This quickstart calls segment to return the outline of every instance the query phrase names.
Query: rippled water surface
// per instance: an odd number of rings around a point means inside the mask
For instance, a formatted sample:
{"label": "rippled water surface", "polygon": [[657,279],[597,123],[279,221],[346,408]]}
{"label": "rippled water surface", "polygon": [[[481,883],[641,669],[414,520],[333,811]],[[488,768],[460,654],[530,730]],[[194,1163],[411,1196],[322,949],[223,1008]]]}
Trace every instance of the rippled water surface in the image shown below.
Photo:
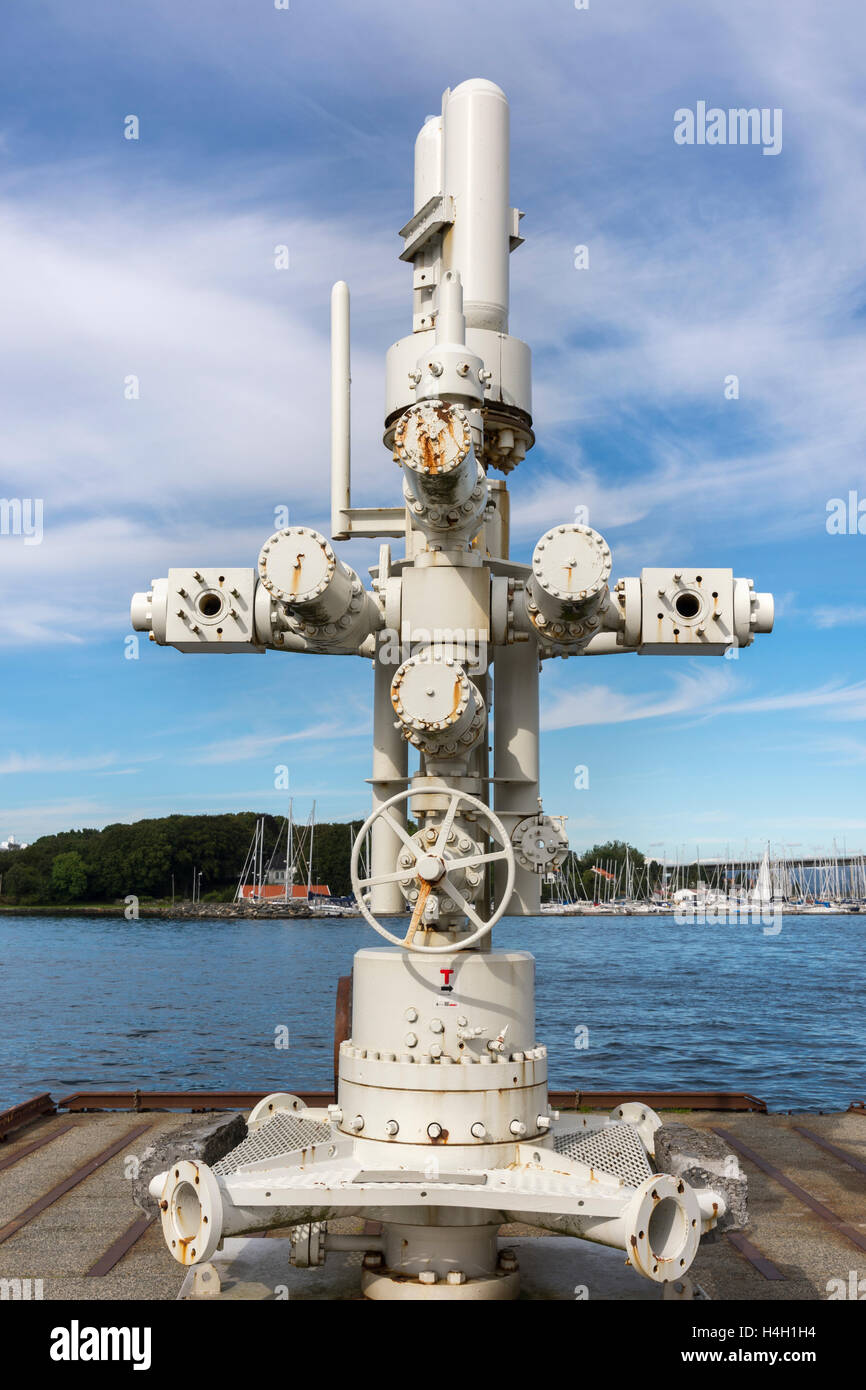
{"label": "rippled water surface", "polygon": [[[350,971],[354,949],[375,942],[370,930],[359,920],[159,921],[1,917],[0,922],[0,1109],[46,1089],[57,1098],[77,1089],[331,1089],[335,978]],[[547,1043],[552,1087],[746,1090],[764,1099],[771,1108],[838,1109],[866,1096],[866,1032],[864,1026],[866,916],[786,917],[779,935],[765,936],[760,925],[677,925],[671,917],[622,917],[509,919],[495,929],[496,946],[529,948],[537,958],[538,1039]],[[288,1051],[273,1046],[280,1025],[289,1027]],[[588,1028],[588,1049],[575,1049],[575,1029]]]}

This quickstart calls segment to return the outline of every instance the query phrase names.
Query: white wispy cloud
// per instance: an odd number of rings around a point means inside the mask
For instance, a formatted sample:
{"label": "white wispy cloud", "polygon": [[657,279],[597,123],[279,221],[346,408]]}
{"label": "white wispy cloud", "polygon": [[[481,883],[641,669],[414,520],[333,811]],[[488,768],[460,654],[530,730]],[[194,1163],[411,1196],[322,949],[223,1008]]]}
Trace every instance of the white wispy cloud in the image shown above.
{"label": "white wispy cloud", "polygon": [[817,627],[824,628],[848,627],[866,622],[866,605],[850,605],[842,606],[834,605],[829,607],[813,610],[812,619]]}
{"label": "white wispy cloud", "polygon": [[219,764],[243,762],[269,754],[277,755],[283,747],[298,744],[318,744],[343,739],[359,737],[369,732],[369,724],[363,721],[347,724],[336,709],[332,717],[322,719],[302,729],[264,734],[253,734],[230,736],[206,746],[190,754],[187,761],[200,764]]}
{"label": "white wispy cloud", "polygon": [[678,716],[704,720],[720,716],[788,711],[820,711],[823,716],[842,721],[866,719],[866,682],[846,683],[831,681],[818,687],[762,694],[748,694],[731,671],[719,665],[702,670],[693,668],[672,673],[665,690],[649,692],[624,692],[605,684],[595,684],[554,694],[544,706],[542,724],[545,731],[588,725],[613,724]]}
{"label": "white wispy cloud", "polygon": [[23,754],[12,752],[0,758],[0,775],[33,774],[51,774],[100,771],[107,768],[117,761],[117,754],[109,753],[77,756],[70,756],[66,753]]}

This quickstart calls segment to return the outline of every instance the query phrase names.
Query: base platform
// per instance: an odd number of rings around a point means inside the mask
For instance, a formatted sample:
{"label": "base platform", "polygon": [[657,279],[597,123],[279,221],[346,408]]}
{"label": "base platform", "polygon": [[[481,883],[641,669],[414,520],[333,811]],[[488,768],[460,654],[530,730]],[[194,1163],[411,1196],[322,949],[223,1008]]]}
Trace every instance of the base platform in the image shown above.
{"label": "base platform", "polygon": [[[0,1142],[0,1279],[21,1282],[21,1296],[55,1300],[176,1299],[188,1273],[168,1255],[158,1222],[145,1219],[132,1203],[132,1175],[137,1157],[151,1140],[189,1124],[189,1113],[153,1111],[41,1114]],[[689,1275],[713,1300],[806,1301],[837,1297],[866,1259],[866,1111],[854,1109],[834,1114],[773,1114],[700,1111],[669,1112],[672,1119],[722,1134],[748,1175],[750,1227],[701,1246]],[[501,1243],[519,1247],[523,1238],[546,1249],[536,1277],[533,1253],[518,1256],[525,1269],[524,1298],[569,1299],[592,1259],[628,1277],[621,1253],[555,1236],[542,1236],[532,1227],[508,1226],[500,1230]],[[360,1271],[332,1254],[322,1271],[290,1270],[287,1239],[260,1236],[251,1243],[272,1247],[280,1276],[266,1286],[299,1284],[292,1297],[357,1298]],[[334,1232],[360,1232],[362,1222],[348,1220],[328,1225]],[[589,1290],[590,1298],[629,1298],[615,1282],[607,1295]],[[643,1296],[660,1295],[657,1289],[643,1288]],[[351,1273],[351,1285],[342,1282],[344,1268]]]}
{"label": "base platform", "polygon": [[[366,1301],[360,1290],[362,1254],[337,1252],[328,1255],[325,1265],[314,1269],[294,1269],[289,1263],[289,1241],[259,1237],[227,1239],[209,1265],[188,1271],[178,1296],[179,1300],[296,1300]],[[519,1299],[552,1301],[599,1300],[632,1301],[662,1300],[662,1288],[641,1277],[626,1265],[623,1252],[566,1238],[520,1237],[508,1239],[508,1247],[516,1252],[520,1275]]]}

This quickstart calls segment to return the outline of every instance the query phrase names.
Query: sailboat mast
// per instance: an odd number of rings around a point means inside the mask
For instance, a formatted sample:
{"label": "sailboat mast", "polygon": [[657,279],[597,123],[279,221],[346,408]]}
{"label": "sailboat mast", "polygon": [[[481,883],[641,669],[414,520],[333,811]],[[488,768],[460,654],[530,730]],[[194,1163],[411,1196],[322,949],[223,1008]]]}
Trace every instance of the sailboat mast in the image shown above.
{"label": "sailboat mast", "polygon": [[312,875],[316,810],[316,802],[314,799],[312,806],[310,824],[309,854],[308,861],[307,899],[309,904],[312,882]]}

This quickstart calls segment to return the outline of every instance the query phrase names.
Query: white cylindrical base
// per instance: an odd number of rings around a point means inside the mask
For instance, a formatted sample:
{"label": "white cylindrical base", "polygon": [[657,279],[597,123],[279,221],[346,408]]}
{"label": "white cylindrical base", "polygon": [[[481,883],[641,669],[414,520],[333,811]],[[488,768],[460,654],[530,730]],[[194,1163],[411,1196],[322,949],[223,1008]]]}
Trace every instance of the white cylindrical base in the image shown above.
{"label": "white cylindrical base", "polygon": [[371,1148],[368,1165],[453,1169],[482,1161],[486,1167],[512,1161],[513,1143],[521,1138],[545,1144],[547,1111],[547,1050],[534,1039],[534,958],[527,952],[460,951],[424,956],[393,948],[364,948],[354,956],[352,1036],[341,1045],[339,1063],[340,1129]]}
{"label": "white cylindrical base", "polygon": [[478,1301],[512,1299],[518,1295],[519,1279],[513,1259],[505,1261],[506,1269],[500,1264],[497,1243],[498,1224],[488,1224],[483,1214],[466,1211],[461,1225],[446,1226],[387,1223],[384,1227],[384,1248],[381,1268],[366,1266],[362,1278],[362,1291],[366,1297],[375,1300],[458,1300]]}
{"label": "white cylindrical base", "polygon": [[[434,1048],[459,1063],[465,1053],[478,1059],[491,1055],[487,1046],[506,1028],[504,1056],[536,1048],[534,995],[535,962],[529,951],[458,951],[428,956],[412,954],[395,947],[359,949],[354,958],[352,1045],[371,1054],[410,1054],[420,1062]],[[481,1031],[469,1038],[459,1034],[471,1029]]]}

